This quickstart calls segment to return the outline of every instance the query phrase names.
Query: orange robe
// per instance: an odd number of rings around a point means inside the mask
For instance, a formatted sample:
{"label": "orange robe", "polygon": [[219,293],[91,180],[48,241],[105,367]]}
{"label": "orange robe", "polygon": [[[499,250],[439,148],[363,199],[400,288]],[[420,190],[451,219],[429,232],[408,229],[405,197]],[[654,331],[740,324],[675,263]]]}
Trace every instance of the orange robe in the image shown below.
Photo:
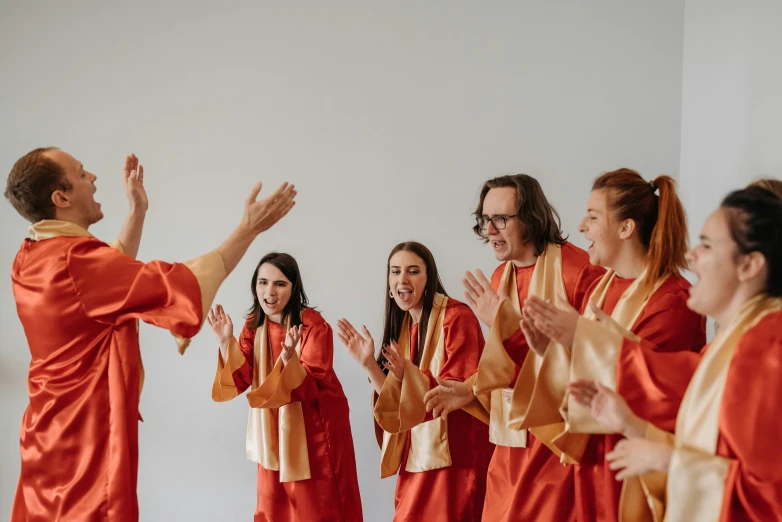
{"label": "orange robe", "polygon": [[[399,472],[395,497],[395,511],[394,522],[467,522],[480,521],[486,489],[486,474],[494,447],[489,441],[488,426],[464,411],[460,410],[448,414],[448,442],[452,463],[449,467],[421,472],[407,472],[403,464]],[[449,297],[446,307],[443,328],[445,358],[438,377],[443,379],[463,381],[475,373],[484,343],[483,335],[477,319],[469,306]],[[411,359],[414,359],[418,346],[418,324],[411,326]],[[430,371],[424,370],[430,381],[430,389],[439,385]],[[407,462],[410,440],[408,436],[401,462]],[[429,412],[423,422],[433,419]]]}
{"label": "orange robe", "polygon": [[[258,464],[257,483],[257,504],[254,516],[255,522],[359,522],[363,519],[347,399],[333,368],[333,330],[316,310],[306,309],[302,315],[302,332],[300,362],[308,374],[302,384],[291,392],[291,402],[301,402],[305,427],[311,479],[280,483],[280,472],[268,470]],[[254,344],[256,332],[245,324],[237,341],[245,358],[244,365],[232,373],[238,394],[251,387],[254,359]],[[281,344],[285,338],[284,326],[267,321],[269,345],[272,352],[272,360],[277,360],[281,352]]]}
{"label": "orange robe", "polygon": [[[705,342],[705,319],[686,306],[690,284],[683,278],[670,276],[651,296],[630,331],[642,339],[639,343],[624,339],[617,366],[617,392],[624,397],[635,414],[666,431],[673,431],[678,410],[685,391],[699,360],[698,352]],[[617,434],[603,435],[591,435],[580,464],[575,467],[576,503],[579,522],[617,522],[622,482],[616,481],[615,472],[609,469],[605,457],[623,437]],[[618,301],[634,280],[615,277],[607,291],[603,311],[610,315]]]}
{"label": "orange robe", "polygon": [[[553,452],[529,433],[527,448],[496,447],[488,472],[486,499],[483,512],[483,522],[539,521],[564,522],[574,521],[574,475],[572,466],[564,466]],[[562,267],[564,284],[569,303],[579,310],[590,286],[606,272],[603,268],[590,265],[587,253],[567,242],[562,248]],[[506,351],[516,364],[516,377],[529,350],[523,334],[520,330],[504,342]],[[516,278],[520,304],[526,299],[534,267],[516,267]],[[491,278],[492,287],[497,291],[505,264],[496,269]]]}
{"label": "orange robe", "polygon": [[91,521],[138,521],[137,487],[139,400],[142,376],[136,318],[164,328],[187,339],[199,332],[203,318],[202,294],[196,274],[183,264],[171,264],[155,261],[145,265],[92,237],[61,236],[39,241],[25,240],[12,266],[13,293],[32,357],[28,379],[30,403],[24,414],[21,430],[21,472],[10,521],[14,522]]}
{"label": "orange robe", "polygon": [[725,484],[720,522],[769,521],[782,520],[782,463],[780,459],[779,442],[782,438],[782,403],[782,380],[779,375],[782,364],[782,311],[767,315],[741,337],[729,365],[720,410],[718,426],[717,456],[731,460]]}

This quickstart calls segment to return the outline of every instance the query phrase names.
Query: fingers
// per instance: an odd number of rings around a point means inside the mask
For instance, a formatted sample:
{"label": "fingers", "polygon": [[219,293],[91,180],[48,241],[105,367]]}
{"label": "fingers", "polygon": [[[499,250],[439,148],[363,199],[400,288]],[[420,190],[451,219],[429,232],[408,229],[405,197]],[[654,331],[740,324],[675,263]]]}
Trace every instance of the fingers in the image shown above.
{"label": "fingers", "polygon": [[481,287],[484,292],[494,292],[494,291],[489,280],[479,268],[476,272],[477,280]]}
{"label": "fingers", "polygon": [[247,199],[246,203],[248,206],[255,202],[262,188],[262,182],[259,181],[253,188],[250,193],[250,194]]}
{"label": "fingers", "polygon": [[362,330],[366,338],[374,343],[374,340],[366,326],[363,326],[362,324]]}
{"label": "fingers", "polygon": [[553,321],[557,316],[559,312],[556,307],[551,304],[536,297],[532,296],[525,300],[523,309],[523,313],[529,316],[536,321],[541,320]]}
{"label": "fingers", "polygon": [[144,172],[144,167],[141,165],[139,165],[137,171],[136,177],[137,181],[142,182],[143,184]]}
{"label": "fingers", "polygon": [[557,307],[565,311],[578,313],[578,311],[570,304],[568,300],[560,295],[557,295],[556,298]]}
{"label": "fingers", "polygon": [[465,288],[477,301],[483,293],[483,289],[480,284],[478,280],[470,271],[465,273],[465,277],[463,280],[463,284]]}
{"label": "fingers", "polygon": [[477,307],[477,303],[468,290],[464,292],[465,299],[470,307],[474,309]]}

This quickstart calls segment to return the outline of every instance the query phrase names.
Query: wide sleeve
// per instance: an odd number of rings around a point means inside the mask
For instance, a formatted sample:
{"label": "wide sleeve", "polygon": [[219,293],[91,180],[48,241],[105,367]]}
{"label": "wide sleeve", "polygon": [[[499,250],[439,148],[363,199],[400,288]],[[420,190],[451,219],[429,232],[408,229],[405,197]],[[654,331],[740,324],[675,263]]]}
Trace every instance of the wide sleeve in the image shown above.
{"label": "wide sleeve", "polygon": [[318,316],[315,320],[310,319],[303,329],[300,353],[294,353],[286,365],[282,363],[282,359],[278,358],[271,372],[259,387],[248,394],[248,399],[252,407],[263,408],[277,408],[290,403],[313,399],[319,395],[318,382],[324,382],[333,373],[333,334],[330,325]]}
{"label": "wide sleeve", "polygon": [[167,329],[179,337],[180,352],[183,353],[190,339],[198,333],[219,287],[226,275],[224,264],[221,255],[216,251],[186,263],[170,263],[155,261],[146,264],[126,256],[118,250],[96,240],[76,243],[67,254],[68,272],[85,314],[92,319],[110,325],[117,325],[136,319]]}
{"label": "wide sleeve", "polygon": [[[734,522],[740,520],[776,520],[782,512],[782,463],[779,457],[779,442],[782,438],[782,380],[779,375],[782,364],[782,313],[777,312],[766,318],[743,336],[730,364],[727,374],[719,421],[720,433],[719,456],[691,455],[679,458],[698,461],[704,473],[721,469],[728,464],[721,522]],[[684,477],[684,480],[704,478],[697,472],[680,466],[682,473],[692,473],[692,477]],[[682,449],[674,453],[683,453]]]}
{"label": "wide sleeve", "polygon": [[[375,404],[374,412],[377,423],[387,432],[394,433],[407,430],[419,424],[433,420],[432,414],[427,411],[423,398],[427,391],[439,385],[430,370],[421,370],[408,360],[402,382],[391,376],[385,380],[384,385]],[[479,322],[472,311],[465,304],[449,301],[443,322],[443,333],[444,359],[437,378],[464,382],[476,372],[484,342]],[[465,410],[481,419],[480,410],[484,408],[476,398]],[[488,421],[488,410],[484,418]]]}
{"label": "wide sleeve", "polygon": [[227,349],[227,358],[223,359],[221,352],[218,348],[218,363],[212,391],[212,399],[217,402],[221,402],[229,400],[244,392],[252,383],[252,373],[254,362],[254,346],[255,330],[248,327],[246,322],[238,339],[232,338]]}

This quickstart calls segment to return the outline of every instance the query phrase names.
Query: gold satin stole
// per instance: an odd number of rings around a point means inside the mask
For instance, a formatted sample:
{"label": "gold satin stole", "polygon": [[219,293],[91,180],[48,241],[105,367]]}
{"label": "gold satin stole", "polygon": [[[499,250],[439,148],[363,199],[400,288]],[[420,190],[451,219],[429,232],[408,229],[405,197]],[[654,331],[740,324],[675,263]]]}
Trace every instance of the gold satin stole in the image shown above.
{"label": "gold satin stole", "polygon": [[452,462],[449,448],[447,417],[441,417],[425,422],[426,412],[423,397],[430,387],[429,379],[422,370],[427,370],[437,377],[443,365],[445,354],[443,325],[448,297],[438,293],[435,297],[428,322],[424,345],[417,348],[421,353],[419,366],[415,366],[411,360],[410,315],[406,314],[401,329],[398,345],[406,362],[403,380],[399,381],[390,374],[386,378],[380,393],[374,402],[373,410],[376,422],[382,428],[381,479],[396,474],[401,465],[406,441],[410,436],[410,447],[404,469],[409,472],[421,472],[448,467]]}
{"label": "gold satin stole", "polygon": [[[262,327],[256,330],[254,345],[254,358],[252,386],[246,397],[250,405],[246,440],[246,455],[248,459],[259,464],[265,469],[280,472],[280,482],[287,482],[303,480],[311,478],[304,418],[301,402],[291,402],[291,392],[303,383],[307,375],[306,371],[300,363],[301,339],[297,345],[295,351],[288,364],[284,365],[280,356],[274,364],[272,360],[272,352],[268,339],[268,327],[266,318]],[[236,343],[234,350],[240,349]]]}
{"label": "gold satin stole", "polygon": [[[543,380],[551,379],[551,361],[547,361],[529,349],[512,392],[512,399],[510,405],[503,397],[503,390],[509,393],[516,365],[505,350],[503,342],[520,329],[521,311],[513,262],[507,262],[499,284],[498,293],[502,299],[498,312],[490,329],[474,380],[474,394],[488,407],[490,414],[489,428],[491,443],[508,447],[527,447],[527,427],[533,435],[543,440],[553,424],[561,422],[557,407],[546,408],[546,390],[538,384]],[[537,259],[527,293],[554,303],[559,298],[567,300],[562,271],[561,247],[551,243]],[[566,356],[565,348],[552,341],[546,351],[554,361]]]}

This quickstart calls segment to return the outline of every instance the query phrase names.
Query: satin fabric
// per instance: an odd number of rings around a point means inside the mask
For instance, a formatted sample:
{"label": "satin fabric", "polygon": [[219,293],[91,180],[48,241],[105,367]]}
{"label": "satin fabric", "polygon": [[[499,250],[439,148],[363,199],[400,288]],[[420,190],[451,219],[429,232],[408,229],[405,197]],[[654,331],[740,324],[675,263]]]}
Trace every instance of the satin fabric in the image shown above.
{"label": "satin fabric", "polygon": [[[556,455],[530,433],[527,448],[512,448],[497,446],[490,464],[487,479],[487,490],[482,519],[487,522],[511,522],[528,520],[558,522],[575,522],[575,499],[573,466],[563,466]],[[580,309],[590,286],[606,272],[603,268],[589,265],[588,253],[566,242],[562,247],[562,275],[568,300],[575,308]],[[504,341],[506,351],[516,365],[514,385],[529,348],[521,329]],[[516,268],[516,277],[519,300],[522,305],[527,296],[534,266]],[[496,269],[491,278],[492,287],[497,291],[505,264]]]}
{"label": "satin fabric", "polygon": [[[705,319],[686,307],[690,283],[681,277],[669,276],[649,298],[630,331],[643,341],[623,341],[617,367],[617,392],[623,396],[636,414],[663,430],[673,431],[677,412],[688,383],[699,359],[698,353],[705,342]],[[618,522],[622,482],[615,481],[615,472],[609,469],[605,457],[623,437],[615,434],[595,434],[590,436],[580,464],[575,469],[576,504],[579,522]],[[615,277],[608,289],[602,310],[609,315],[634,280]]]}
{"label": "satin fabric", "polygon": [[[448,439],[452,463],[449,467],[421,472],[408,472],[402,467],[399,472],[395,497],[395,509],[394,522],[465,522],[480,521],[486,487],[486,473],[494,447],[488,440],[488,426],[462,410],[448,414]],[[438,378],[463,381],[476,371],[484,341],[478,320],[468,306],[453,299],[449,299],[446,306],[443,327],[445,359]],[[411,350],[411,360],[418,349],[418,325],[413,325],[410,330]],[[401,462],[406,462],[411,443],[408,437]],[[429,378],[431,387],[437,386],[436,378],[427,370],[422,370]],[[432,414],[428,413],[423,422],[432,421]]]}
{"label": "satin fabric", "polygon": [[[363,520],[352,435],[349,420],[349,407],[341,385],[333,369],[333,334],[330,325],[314,310],[306,308],[302,315],[302,332],[300,362],[308,374],[301,385],[290,391],[291,402],[300,402],[304,421],[311,479],[280,483],[280,473],[258,466],[257,502],[254,518],[255,522],[338,522],[357,522]],[[256,331],[245,323],[238,341],[246,362],[232,374],[238,393],[243,393],[252,383]],[[272,360],[278,360],[286,330],[280,325],[267,321]]]}
{"label": "satin fabric", "polygon": [[140,263],[92,237],[63,236],[37,241],[25,240],[12,267],[13,293],[32,357],[28,376],[29,404],[23,418],[21,430],[21,472],[11,516],[11,522],[96,521],[124,522],[138,520],[137,484],[140,365],[137,319],[168,329],[185,339],[197,334],[202,322],[202,296],[197,277],[184,265],[159,262]]}

